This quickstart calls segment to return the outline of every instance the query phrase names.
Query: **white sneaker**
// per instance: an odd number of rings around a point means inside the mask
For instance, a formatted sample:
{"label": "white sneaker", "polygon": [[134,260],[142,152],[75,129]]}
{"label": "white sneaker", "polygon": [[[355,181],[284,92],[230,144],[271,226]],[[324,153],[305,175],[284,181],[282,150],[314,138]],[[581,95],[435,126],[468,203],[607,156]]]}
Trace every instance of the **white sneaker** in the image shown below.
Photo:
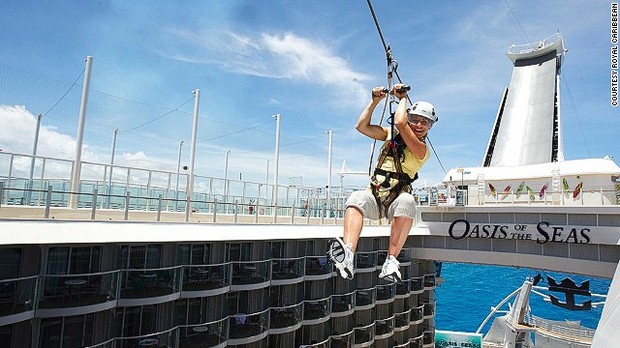
{"label": "white sneaker", "polygon": [[341,277],[345,279],[353,279],[354,273],[354,253],[350,245],[345,244],[339,237],[335,237],[337,238],[331,243],[329,251],[329,256],[332,261],[339,272]]}
{"label": "white sneaker", "polygon": [[387,257],[385,262],[379,275],[379,278],[389,281],[401,282],[401,274],[399,270],[399,263],[393,255],[389,255],[389,257]]}

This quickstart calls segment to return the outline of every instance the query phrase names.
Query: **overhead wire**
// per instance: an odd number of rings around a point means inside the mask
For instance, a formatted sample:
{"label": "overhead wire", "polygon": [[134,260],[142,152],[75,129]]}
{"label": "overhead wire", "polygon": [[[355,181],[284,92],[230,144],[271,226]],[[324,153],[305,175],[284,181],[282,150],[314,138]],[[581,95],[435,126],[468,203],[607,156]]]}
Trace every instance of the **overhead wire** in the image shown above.
{"label": "overhead wire", "polygon": [[522,34],[524,35],[527,42],[531,42],[527,34],[521,25],[520,22],[516,16],[510,5],[509,6],[508,0],[504,0],[505,3],[516,22],[520,29]]}
{"label": "overhead wire", "polygon": [[194,96],[193,96],[175,108],[170,110],[167,112],[155,118],[143,123],[136,126],[130,129],[122,131],[119,131],[119,134],[131,132],[154,122],[172,113],[177,111],[182,107],[194,99]]}
{"label": "overhead wire", "polygon": [[272,121],[268,121],[266,122],[247,127],[245,127],[236,131],[230,133],[224,134],[210,138],[198,141],[198,143],[202,143],[208,141],[213,140],[232,135],[244,132],[261,126],[271,122]]}
{"label": "overhead wire", "polygon": [[77,83],[80,78],[84,73],[85,71],[85,67],[74,81],[73,83],[59,99],[58,101],[51,106],[49,110],[42,114],[44,116],[48,115],[67,95],[73,88]]}
{"label": "overhead wire", "polygon": [[[306,139],[295,142],[289,143],[284,143],[280,145],[280,147],[284,147],[292,145],[297,145],[303,143],[309,142],[316,139],[317,139],[323,136],[317,136],[315,137]],[[274,149],[274,145],[270,147],[264,148],[247,151],[238,153],[237,155],[244,155],[249,153],[253,153],[262,151]],[[311,157],[314,155],[307,155],[309,156],[304,156],[307,157]]]}
{"label": "overhead wire", "polygon": [[588,157],[592,157],[589,145],[583,129],[583,127],[580,120],[580,113],[574,101],[568,80],[568,79],[565,74],[563,81],[565,81],[565,85],[567,89],[569,99],[573,108],[575,111],[576,118],[578,126],[579,129],[584,141],[585,146],[587,151]]}

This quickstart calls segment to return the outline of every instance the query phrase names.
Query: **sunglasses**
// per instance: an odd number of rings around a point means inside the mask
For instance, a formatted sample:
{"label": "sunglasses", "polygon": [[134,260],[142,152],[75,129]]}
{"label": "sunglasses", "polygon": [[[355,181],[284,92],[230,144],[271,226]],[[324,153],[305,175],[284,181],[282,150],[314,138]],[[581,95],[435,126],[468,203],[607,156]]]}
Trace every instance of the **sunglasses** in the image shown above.
{"label": "sunglasses", "polygon": [[427,127],[430,125],[430,121],[423,117],[417,116],[418,115],[413,115],[409,114],[407,118],[408,123],[414,125],[419,123],[420,124],[423,126]]}

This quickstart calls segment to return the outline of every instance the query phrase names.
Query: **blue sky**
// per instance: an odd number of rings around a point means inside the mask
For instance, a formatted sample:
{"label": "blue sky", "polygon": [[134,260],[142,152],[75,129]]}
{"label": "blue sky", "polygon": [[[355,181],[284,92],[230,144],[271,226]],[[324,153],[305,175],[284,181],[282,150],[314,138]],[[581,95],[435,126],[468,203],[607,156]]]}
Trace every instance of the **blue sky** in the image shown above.
{"label": "blue sky", "polygon": [[[119,128],[115,163],[175,171],[179,142],[184,141],[182,162],[188,165],[193,107],[192,90],[201,89],[196,174],[223,178],[227,150],[229,154],[229,177],[264,183],[269,163],[271,182],[274,168],[275,114],[281,114],[280,183],[303,181],[303,185],[324,186],[327,180],[328,130],[333,130],[333,186],[338,182],[338,172],[344,160],[352,171],[367,170],[371,142],[353,129],[360,111],[367,103],[371,87],[386,84],[385,54],[366,1],[126,1],[1,1],[0,5],[0,148],[6,152],[31,153],[35,114],[44,113],[38,154],[73,159],[85,56],[94,56],[86,123],[84,160],[109,162],[113,128]],[[606,1],[398,1],[374,0],[373,5],[386,41],[391,45],[402,81],[412,86],[411,99],[433,102],[440,118],[429,136],[439,159],[433,154],[419,176],[429,184],[441,181],[446,168],[480,165],[504,87],[509,84],[513,63],[504,55],[509,45],[533,42],[561,32],[568,50],[562,70],[562,112],[566,160],[618,154],[619,110],[610,106],[610,3]],[[364,185],[366,180],[359,176],[346,176],[345,185]],[[373,120],[381,117],[378,109]]]}

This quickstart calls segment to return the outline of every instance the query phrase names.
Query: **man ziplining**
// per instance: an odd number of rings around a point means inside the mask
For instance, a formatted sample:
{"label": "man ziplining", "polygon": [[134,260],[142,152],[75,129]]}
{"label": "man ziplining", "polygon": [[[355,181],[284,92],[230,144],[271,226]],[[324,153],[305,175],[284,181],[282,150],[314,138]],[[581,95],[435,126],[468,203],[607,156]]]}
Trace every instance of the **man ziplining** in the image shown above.
{"label": "man ziplining", "polygon": [[[330,246],[329,256],[343,278],[352,279],[354,275],[354,256],[365,217],[376,220],[386,216],[391,223],[390,239],[387,257],[378,278],[401,282],[401,274],[399,270],[399,263],[396,259],[405,243],[416,216],[415,200],[411,193],[411,184],[417,177],[418,172],[431,155],[426,144],[426,137],[429,130],[438,119],[433,105],[424,101],[415,102],[408,108],[407,86],[397,83],[390,91],[382,87],[373,87],[371,101],[361,113],[357,122],[356,129],[363,134],[373,139],[384,141],[370,184],[367,189],[353,192],[345,204],[346,208],[344,220],[344,234],[342,239],[337,236]],[[386,98],[388,92],[399,100],[391,122],[392,126],[387,128],[371,123],[372,114],[382,99]]]}

